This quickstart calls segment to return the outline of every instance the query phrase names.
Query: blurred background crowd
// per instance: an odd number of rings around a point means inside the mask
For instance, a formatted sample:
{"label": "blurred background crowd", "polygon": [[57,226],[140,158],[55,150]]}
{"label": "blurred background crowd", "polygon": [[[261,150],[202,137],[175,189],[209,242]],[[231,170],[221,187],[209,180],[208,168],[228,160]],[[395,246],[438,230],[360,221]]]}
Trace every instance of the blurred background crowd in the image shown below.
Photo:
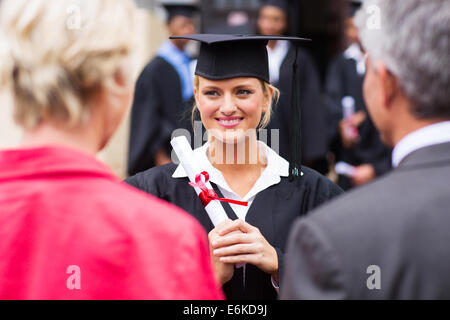
{"label": "blurred background crowd", "polygon": [[[378,134],[367,113],[362,96],[362,81],[365,73],[364,50],[359,43],[357,31],[352,22],[353,16],[362,1],[340,0],[287,0],[281,1],[247,0],[135,0],[139,8],[140,49],[135,59],[137,86],[133,106],[109,144],[98,156],[103,161],[110,165],[119,177],[123,178],[156,165],[170,161],[170,151],[167,146],[168,138],[161,135],[163,130],[170,136],[174,129],[183,128],[192,130],[191,122],[176,117],[185,109],[190,111],[193,97],[182,92],[192,92],[191,80],[182,78],[183,71],[172,66],[167,69],[155,63],[155,58],[171,60],[167,45],[169,35],[181,35],[191,33],[215,33],[301,36],[314,40],[300,47],[299,62],[301,107],[303,115],[302,126],[304,163],[329,177],[345,189],[366,183],[389,170],[390,152],[381,142]],[[287,66],[293,58],[288,46],[272,40],[269,44],[269,58],[272,83],[281,90],[281,97],[269,129],[280,129],[280,155],[287,158],[288,148],[288,128],[290,92],[290,84]],[[22,131],[12,121],[12,104],[7,101],[9,97],[2,97],[0,112],[0,149],[18,146]],[[195,43],[171,41],[185,56],[192,72],[198,48]],[[150,77],[152,72],[157,74],[157,83],[168,83],[156,91],[153,84],[141,81]],[[172,85],[174,78],[168,76],[172,71],[176,84],[181,83],[178,87]],[[149,118],[148,109],[152,109],[153,115]],[[151,98],[145,95],[153,91]]]}

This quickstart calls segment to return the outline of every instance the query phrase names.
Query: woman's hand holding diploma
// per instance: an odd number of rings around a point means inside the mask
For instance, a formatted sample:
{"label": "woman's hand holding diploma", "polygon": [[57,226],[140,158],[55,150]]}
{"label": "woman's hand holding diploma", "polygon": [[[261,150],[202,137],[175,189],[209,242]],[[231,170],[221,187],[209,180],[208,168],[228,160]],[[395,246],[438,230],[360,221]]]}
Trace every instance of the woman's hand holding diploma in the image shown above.
{"label": "woman's hand holding diploma", "polygon": [[218,282],[222,285],[230,281],[234,274],[234,270],[235,266],[234,263],[225,263],[220,261],[220,258],[212,254],[214,249],[211,243],[214,243],[220,238],[219,231],[225,226],[229,224],[232,220],[225,220],[210,232],[208,236],[210,246],[211,258],[215,274]]}
{"label": "woman's hand holding diploma", "polygon": [[219,274],[219,278],[227,280],[223,284],[231,279],[234,270],[229,271],[228,266],[232,266],[236,264],[248,263],[254,265],[264,272],[270,274],[274,280],[278,283],[278,257],[275,248],[270,245],[258,229],[242,220],[239,219],[232,221],[228,219],[212,230],[209,237],[213,260]]}

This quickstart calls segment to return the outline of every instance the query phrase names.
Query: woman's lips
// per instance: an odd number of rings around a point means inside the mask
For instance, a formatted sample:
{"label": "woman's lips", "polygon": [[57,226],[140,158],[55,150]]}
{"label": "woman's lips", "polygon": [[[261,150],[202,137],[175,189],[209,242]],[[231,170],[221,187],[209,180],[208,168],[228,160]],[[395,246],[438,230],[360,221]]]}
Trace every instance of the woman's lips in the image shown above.
{"label": "woman's lips", "polygon": [[216,118],[216,121],[223,127],[228,129],[233,128],[239,125],[243,120],[243,118],[241,117],[224,117],[220,118]]}

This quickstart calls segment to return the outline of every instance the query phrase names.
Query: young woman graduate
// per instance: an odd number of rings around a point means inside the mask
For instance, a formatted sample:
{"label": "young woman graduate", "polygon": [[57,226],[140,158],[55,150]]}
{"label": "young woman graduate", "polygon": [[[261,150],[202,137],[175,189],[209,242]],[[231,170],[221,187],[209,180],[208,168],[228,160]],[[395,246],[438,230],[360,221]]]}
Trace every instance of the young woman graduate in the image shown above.
{"label": "young woman graduate", "polygon": [[[216,274],[228,299],[275,299],[279,288],[278,281],[283,270],[283,259],[286,241],[292,223],[295,219],[340,193],[341,189],[315,171],[301,165],[300,147],[300,117],[293,117],[292,127],[296,129],[291,136],[292,147],[289,163],[268,146],[256,138],[256,130],[270,121],[272,100],[277,96],[278,90],[269,84],[268,60],[266,46],[269,39],[281,39],[290,40],[294,43],[304,40],[300,38],[222,35],[191,35],[184,38],[200,41],[201,45],[196,72],[194,95],[196,102],[194,109],[199,111],[203,124],[209,133],[208,142],[194,151],[199,166],[209,174],[209,179],[217,195],[233,200],[248,202],[247,206],[231,203],[221,202],[230,219],[215,228],[209,219],[201,200],[191,186],[183,168],[174,164],[153,168],[128,179],[129,184],[181,207],[195,217],[209,233],[211,252]],[[294,95],[292,112],[299,112],[298,103]],[[294,76],[293,86],[297,87]]]}

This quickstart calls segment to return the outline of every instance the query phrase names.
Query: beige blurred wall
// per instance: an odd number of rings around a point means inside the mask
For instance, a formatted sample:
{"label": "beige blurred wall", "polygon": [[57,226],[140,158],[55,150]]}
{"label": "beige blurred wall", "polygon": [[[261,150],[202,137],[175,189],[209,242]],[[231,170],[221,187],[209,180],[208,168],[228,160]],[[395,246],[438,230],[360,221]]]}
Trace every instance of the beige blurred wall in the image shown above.
{"label": "beige blurred wall", "polygon": [[[141,48],[139,48],[140,54],[136,61],[137,67],[136,80],[144,67],[156,53],[159,47],[168,36],[167,33],[164,22],[162,21],[151,12],[145,9],[140,9],[139,20],[142,32],[142,42],[140,42]],[[120,127],[107,146],[97,157],[109,165],[120,178],[125,178],[127,175],[127,159],[130,123],[130,112],[128,112]]]}
{"label": "beige blurred wall", "polygon": [[[135,78],[137,78],[143,68],[155,54],[158,48],[167,37],[167,33],[163,22],[151,12],[145,9],[139,9],[138,22],[142,41],[139,41],[138,55],[136,59],[136,71]],[[130,112],[128,112],[118,130],[104,150],[97,155],[99,159],[109,165],[120,178],[126,178],[127,159],[129,132]],[[18,146],[21,138],[21,130],[14,124],[12,116],[12,105],[10,100],[3,94],[0,98],[0,149],[13,148]]]}

